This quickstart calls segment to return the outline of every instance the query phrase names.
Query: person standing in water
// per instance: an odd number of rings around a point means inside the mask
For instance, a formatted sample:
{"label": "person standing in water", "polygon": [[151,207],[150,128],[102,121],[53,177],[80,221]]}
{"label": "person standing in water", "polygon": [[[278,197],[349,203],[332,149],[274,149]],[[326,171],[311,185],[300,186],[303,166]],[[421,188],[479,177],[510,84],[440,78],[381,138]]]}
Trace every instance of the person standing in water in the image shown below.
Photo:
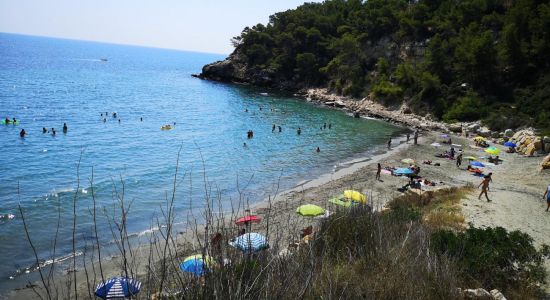
{"label": "person standing in water", "polygon": [[23,128],[20,132],[20,137],[23,138],[25,137],[26,133],[24,129]]}
{"label": "person standing in water", "polygon": [[301,134],[301,130],[300,126],[297,130],[297,135],[300,135]]}
{"label": "person standing in water", "polygon": [[280,126],[278,126],[278,131],[279,133],[282,132],[282,127]]}
{"label": "person standing in water", "polygon": [[327,127],[327,123],[325,122],[323,126],[323,129],[326,129]]}
{"label": "person standing in water", "polygon": [[332,126],[330,122],[328,125],[328,129],[331,129]]}
{"label": "person standing in water", "polygon": [[546,189],[545,194],[544,192],[543,198],[546,198],[547,203],[547,207],[545,211],[548,212],[550,208],[550,184],[549,184]]}
{"label": "person standing in water", "polygon": [[43,126],[42,132],[43,134],[47,133],[47,129],[44,127]]}
{"label": "person standing in water", "polygon": [[275,131],[276,127],[276,126],[274,123],[272,126],[272,133]]}
{"label": "person standing in water", "polygon": [[56,134],[55,128],[51,128],[52,135],[55,136]]}
{"label": "person standing in water", "polygon": [[63,129],[63,133],[66,134],[68,130],[67,124],[65,123],[64,122]]}
{"label": "person standing in water", "polygon": [[140,117],[140,121],[142,122],[143,121],[143,117]]}
{"label": "person standing in water", "polygon": [[318,146],[316,149],[317,154],[318,153],[320,152],[320,148]]}

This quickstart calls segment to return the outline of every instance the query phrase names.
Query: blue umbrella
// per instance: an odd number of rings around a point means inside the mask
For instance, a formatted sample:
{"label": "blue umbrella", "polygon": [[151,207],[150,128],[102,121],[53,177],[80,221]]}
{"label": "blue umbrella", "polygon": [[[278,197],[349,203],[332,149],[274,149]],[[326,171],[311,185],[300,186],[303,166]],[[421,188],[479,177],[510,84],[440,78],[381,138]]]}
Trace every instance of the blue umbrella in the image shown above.
{"label": "blue umbrella", "polygon": [[140,291],[141,284],[142,283],[136,280],[120,277],[114,277],[103,283],[98,284],[97,289],[96,287],[95,295],[103,299],[124,298],[129,297],[136,294]]}
{"label": "blue umbrella", "polygon": [[269,246],[265,237],[257,233],[246,233],[236,238],[235,241],[231,242],[230,245],[246,253],[250,253],[257,252],[264,249],[268,248]]}
{"label": "blue umbrella", "polygon": [[209,271],[205,263],[202,259],[198,258],[193,258],[188,260],[187,260],[180,264],[180,269],[185,272],[190,273],[191,273],[196,276],[200,277],[204,275],[204,274]]}
{"label": "blue umbrella", "polygon": [[511,142],[508,142],[504,143],[504,146],[511,147],[516,147],[517,145],[515,143]]}
{"label": "blue umbrella", "polygon": [[395,176],[396,175],[410,175],[414,173],[410,168],[398,168],[393,172]]}
{"label": "blue umbrella", "polygon": [[470,165],[478,167],[484,167],[486,166],[482,163],[477,161],[472,161],[470,164]]}

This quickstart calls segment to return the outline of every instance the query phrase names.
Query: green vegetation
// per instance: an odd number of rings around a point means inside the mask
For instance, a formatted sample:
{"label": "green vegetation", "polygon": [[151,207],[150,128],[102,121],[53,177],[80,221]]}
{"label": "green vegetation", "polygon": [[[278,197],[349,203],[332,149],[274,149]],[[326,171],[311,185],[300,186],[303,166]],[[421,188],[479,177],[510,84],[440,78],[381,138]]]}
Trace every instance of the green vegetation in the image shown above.
{"label": "green vegetation", "polygon": [[480,285],[491,289],[495,288],[505,292],[508,298],[538,298],[542,296],[537,285],[545,280],[546,272],[543,264],[545,256],[550,254],[548,246],[544,246],[540,251],[533,246],[533,239],[527,234],[517,231],[508,232],[501,227],[484,229],[472,228],[460,233],[456,233],[449,231],[439,231],[433,234],[432,241],[434,249],[439,253],[448,255],[456,260],[460,275],[466,283],[473,285]]}
{"label": "green vegetation", "polygon": [[271,15],[268,25],[259,24],[243,30],[242,34],[232,40],[238,53],[246,60],[249,70],[270,70],[286,81],[291,82],[297,87],[326,86],[338,93],[357,97],[369,95],[386,104],[395,104],[406,100],[416,113],[430,112],[437,118],[447,121],[483,119],[494,130],[526,124],[550,129],[550,2],[534,0],[466,0],[462,1],[442,0],[438,1],[426,0],[415,1],[395,0],[328,0],[322,3],[307,3],[295,9]]}

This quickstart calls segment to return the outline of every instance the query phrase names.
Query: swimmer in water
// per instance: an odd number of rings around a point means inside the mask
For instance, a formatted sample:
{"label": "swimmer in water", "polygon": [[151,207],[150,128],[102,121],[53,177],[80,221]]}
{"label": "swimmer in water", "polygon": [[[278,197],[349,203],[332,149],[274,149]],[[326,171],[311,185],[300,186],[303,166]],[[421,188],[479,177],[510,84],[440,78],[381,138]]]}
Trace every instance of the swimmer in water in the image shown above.
{"label": "swimmer in water", "polygon": [[300,126],[297,130],[297,135],[300,135],[301,134],[301,130]]}
{"label": "swimmer in water", "polygon": [[278,126],[278,132],[282,132],[282,127],[280,126]]}
{"label": "swimmer in water", "polygon": [[140,119],[141,123],[143,120],[143,118],[141,116]]}
{"label": "swimmer in water", "polygon": [[319,153],[320,152],[320,148],[318,147],[317,146],[316,152]]}
{"label": "swimmer in water", "polygon": [[55,128],[51,128],[52,135],[55,136],[56,134]]}
{"label": "swimmer in water", "polygon": [[25,137],[26,133],[24,129],[23,128],[20,132],[20,137],[23,138]]}
{"label": "swimmer in water", "polygon": [[47,133],[47,129],[44,127],[43,127],[42,131],[43,135],[45,133]]}
{"label": "swimmer in water", "polygon": [[64,122],[63,129],[63,133],[65,133],[66,134],[68,130],[67,124],[65,123]]}
{"label": "swimmer in water", "polygon": [[331,129],[332,126],[330,122],[328,125],[328,129]]}
{"label": "swimmer in water", "polygon": [[105,123],[106,122],[106,118],[103,118],[103,122]]}
{"label": "swimmer in water", "polygon": [[276,128],[276,126],[274,123],[272,126],[272,132],[274,132]]}

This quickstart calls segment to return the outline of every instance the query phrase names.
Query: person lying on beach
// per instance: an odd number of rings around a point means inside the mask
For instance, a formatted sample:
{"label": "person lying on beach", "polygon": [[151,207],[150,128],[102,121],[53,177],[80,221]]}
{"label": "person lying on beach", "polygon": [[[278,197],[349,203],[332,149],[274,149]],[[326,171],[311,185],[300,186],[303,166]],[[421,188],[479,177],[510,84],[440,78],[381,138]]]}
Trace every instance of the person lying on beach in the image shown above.
{"label": "person lying on beach", "polygon": [[431,165],[432,163],[432,161],[430,160],[426,160],[428,161],[423,161],[423,164]]}

